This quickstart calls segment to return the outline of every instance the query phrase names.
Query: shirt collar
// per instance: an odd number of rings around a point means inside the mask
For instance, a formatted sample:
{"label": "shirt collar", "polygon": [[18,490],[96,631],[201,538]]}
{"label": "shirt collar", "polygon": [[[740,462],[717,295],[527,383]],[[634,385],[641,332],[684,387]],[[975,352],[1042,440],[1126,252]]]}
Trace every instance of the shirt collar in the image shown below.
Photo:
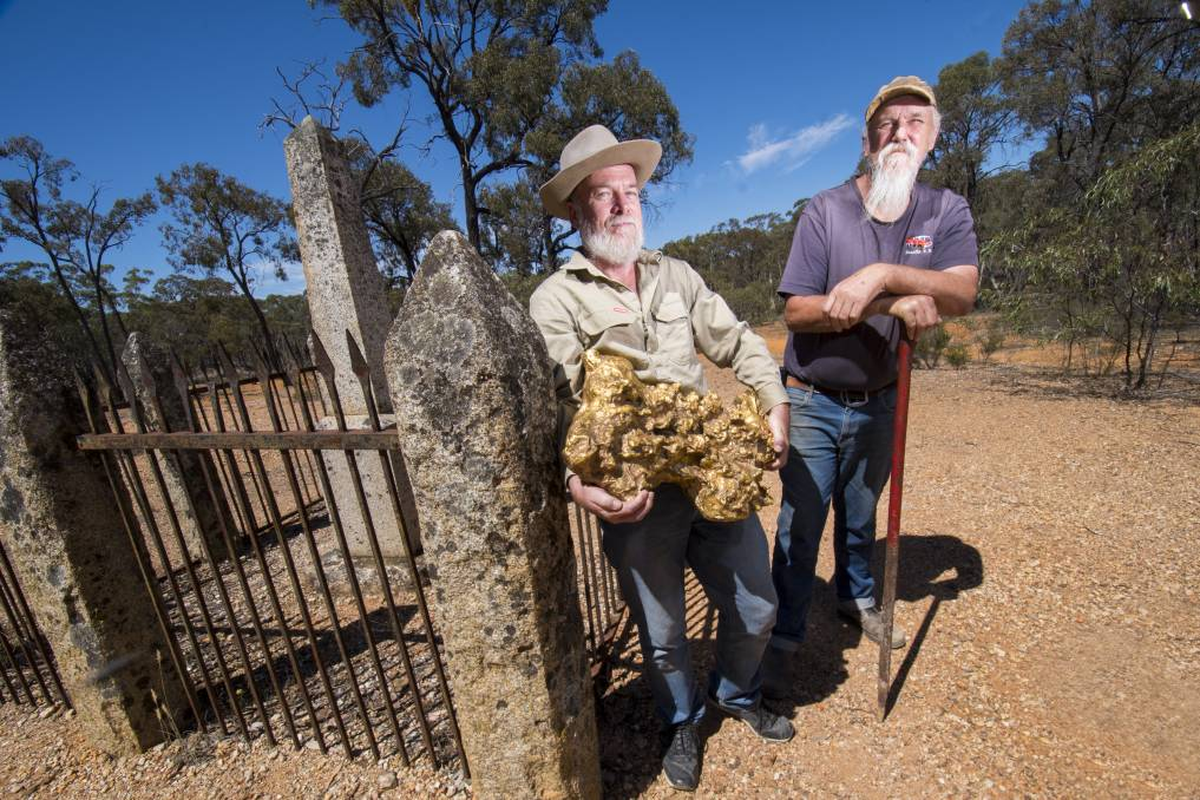
{"label": "shirt collar", "polygon": [[[579,250],[575,250],[570,257],[559,269],[570,271],[583,271],[607,280],[611,280],[589,259]],[[639,265],[659,265],[663,255],[661,250],[654,250],[644,249],[639,252],[638,261]]]}

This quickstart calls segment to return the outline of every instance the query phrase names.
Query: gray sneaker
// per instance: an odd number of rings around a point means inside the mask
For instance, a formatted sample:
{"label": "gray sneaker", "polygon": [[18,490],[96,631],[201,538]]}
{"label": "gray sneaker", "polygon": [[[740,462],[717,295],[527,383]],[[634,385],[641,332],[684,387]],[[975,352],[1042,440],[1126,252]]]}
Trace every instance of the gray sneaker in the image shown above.
{"label": "gray sneaker", "polygon": [[745,723],[760,738],[770,743],[784,743],[793,739],[794,729],[789,720],[766,709],[760,701],[750,708],[725,705],[709,694],[709,703],[724,713]]}
{"label": "gray sneaker", "polygon": [[[882,609],[878,606],[864,609],[840,603],[837,609],[839,615],[860,628],[866,637],[877,644],[881,642],[883,636],[884,624]],[[905,632],[893,623],[891,642],[892,649],[902,648],[907,644],[907,638]]]}

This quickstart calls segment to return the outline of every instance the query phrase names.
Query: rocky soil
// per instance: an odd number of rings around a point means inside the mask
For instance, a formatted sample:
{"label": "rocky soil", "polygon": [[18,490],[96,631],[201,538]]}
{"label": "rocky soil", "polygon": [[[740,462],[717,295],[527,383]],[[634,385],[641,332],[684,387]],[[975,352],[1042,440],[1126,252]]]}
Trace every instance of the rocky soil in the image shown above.
{"label": "rocky soil", "polygon": [[[779,709],[794,719],[798,736],[785,746],[763,745],[741,724],[708,716],[700,795],[753,797],[1200,796],[1200,683],[1200,630],[1192,623],[1200,586],[1200,404],[1195,399],[1128,402],[1081,389],[1029,364],[1037,359],[1000,352],[995,365],[916,372],[913,381],[897,615],[911,642],[893,656],[894,706],[885,723],[875,721],[877,649],[833,614],[831,548],[823,549],[808,641],[797,659],[795,696]],[[8,703],[0,707],[0,792],[23,797],[267,797],[452,796],[470,791],[458,775],[359,759],[192,736],[136,757],[108,759],[88,746],[67,717]],[[658,775],[658,741],[648,690],[638,677],[636,646],[624,648],[600,706],[605,791],[612,797],[662,797],[673,793]],[[698,587],[692,587],[690,620],[699,670],[710,667],[715,622]],[[760,514],[770,536],[776,508]],[[715,378],[722,393],[735,389],[727,377]]]}

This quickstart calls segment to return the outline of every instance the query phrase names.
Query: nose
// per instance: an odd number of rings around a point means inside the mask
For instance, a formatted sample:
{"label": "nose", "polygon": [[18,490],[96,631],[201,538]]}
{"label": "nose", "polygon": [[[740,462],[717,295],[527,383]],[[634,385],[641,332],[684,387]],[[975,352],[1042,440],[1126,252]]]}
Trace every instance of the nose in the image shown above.
{"label": "nose", "polygon": [[895,141],[903,143],[911,138],[908,130],[906,126],[902,124],[897,124],[893,130],[892,139]]}

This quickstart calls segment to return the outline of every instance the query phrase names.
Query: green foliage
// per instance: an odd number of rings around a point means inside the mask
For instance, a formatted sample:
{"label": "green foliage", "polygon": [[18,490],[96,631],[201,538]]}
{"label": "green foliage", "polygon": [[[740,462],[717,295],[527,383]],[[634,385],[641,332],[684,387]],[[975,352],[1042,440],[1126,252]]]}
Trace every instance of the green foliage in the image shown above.
{"label": "green foliage", "polygon": [[1151,140],[1170,135],[1200,116],[1200,94],[1196,91],[1200,30],[1179,13],[1163,13],[1163,4],[1157,0],[1040,0],[1024,8],[1005,34],[1000,70],[1007,99],[1029,134],[1045,136],[1046,148],[1034,161],[1031,168],[1051,181],[1061,199],[1067,200],[1087,191],[1122,154],[1138,148]]}
{"label": "green foliage", "polygon": [[435,110],[441,134],[456,151],[460,166],[467,236],[475,248],[481,247],[479,190],[488,178],[532,163],[524,141],[548,115],[565,70],[575,63],[602,55],[593,32],[593,19],[607,8],[607,0],[488,0],[468,3],[461,0],[432,0],[400,2],[393,0],[324,0],[363,40],[338,71],[352,81],[356,99],[365,106],[374,106],[395,90],[407,90],[415,86],[426,93]]}
{"label": "green foliage", "polygon": [[[691,160],[693,139],[681,129],[678,113],[664,86],[628,51],[603,64],[593,28],[594,19],[607,9],[607,0],[518,0],[397,2],[393,0],[325,0],[365,41],[338,70],[353,83],[355,96],[364,106],[375,106],[394,91],[423,91],[434,107],[440,136],[457,151],[467,237],[498,269],[529,273],[554,269],[573,230],[543,214],[535,189],[555,172],[562,146],[586,125],[606,124],[620,139],[647,137],[659,140],[665,152],[653,180],[665,180],[677,164]],[[514,169],[524,172],[508,185],[499,181]]]}
{"label": "green foliage", "polygon": [[181,271],[198,271],[209,278],[222,272],[233,282],[250,308],[259,327],[261,338],[271,356],[275,358],[274,338],[265,314],[253,294],[257,271],[264,263],[270,266],[278,280],[286,279],[285,261],[295,259],[295,244],[291,236],[287,205],[268,194],[255,190],[203,163],[179,166],[169,177],[157,177],[157,185],[163,207],[171,213],[172,221],[160,227],[172,266]]}
{"label": "green foliage", "polygon": [[365,153],[354,165],[361,182],[361,206],[381,269],[390,287],[410,284],[419,264],[419,259],[431,239],[442,230],[457,230],[449,205],[436,200],[429,185],[417,177],[403,164],[390,160],[376,160]]}
{"label": "green foliage", "polygon": [[10,163],[22,177],[0,180],[0,237],[20,239],[42,250],[48,260],[49,272],[86,338],[96,361],[110,376],[115,374],[117,358],[116,335],[110,325],[110,314],[124,330],[110,277],[114,267],[107,259],[126,244],[134,232],[156,208],[149,193],[131,198],[117,198],[107,212],[100,209],[100,188],[93,186],[82,202],[63,196],[64,183],[72,183],[79,177],[70,161],[51,157],[37,140],[28,136],[16,136],[0,144],[0,160]]}
{"label": "green foliage", "polygon": [[501,280],[523,309],[528,308],[529,298],[540,283],[549,277],[549,273],[525,274],[510,271],[500,275]]}
{"label": "green foliage", "polygon": [[481,205],[486,209],[483,253],[496,267],[520,272],[551,271],[559,264],[575,231],[570,225],[545,215],[536,188],[554,175],[563,146],[580,131],[592,124],[605,124],[619,140],[651,138],[662,144],[663,155],[649,183],[656,184],[668,180],[675,167],[692,159],[694,138],[682,130],[677,110],[665,87],[651,72],[642,67],[636,54],[624,51],[607,64],[573,63],[563,74],[560,97],[525,140],[531,161],[519,182],[490,186],[481,190]]}
{"label": "green foliage", "polygon": [[987,160],[993,149],[1012,135],[1013,114],[1000,90],[1000,78],[996,63],[988,58],[987,52],[979,52],[959,62],[947,66],[940,70],[935,90],[941,115],[940,135],[930,157],[933,167],[929,177],[931,183],[949,188],[963,196],[978,214],[980,181],[990,172],[986,168]]}
{"label": "green foliage", "polygon": [[1125,389],[1144,388],[1165,329],[1179,328],[1195,318],[1200,309],[1200,224],[1195,211],[1200,205],[1200,122],[1171,137],[1146,146],[1103,173],[1077,207],[1057,208],[988,243],[989,256],[1007,263],[1011,271],[1024,277],[1024,292],[1007,298],[1011,316],[1029,329],[1050,328],[1066,342],[1069,369],[1077,345],[1097,337],[1112,343],[1120,360]]}
{"label": "green foliage", "polygon": [[937,367],[946,351],[952,337],[944,324],[939,324],[934,328],[925,332],[917,341],[913,349],[913,363],[915,367],[933,369]]}
{"label": "green foliage", "polygon": [[730,220],[716,226],[707,233],[687,237],[667,243],[663,248],[664,253],[686,261],[701,274],[712,289],[722,295],[738,317],[753,324],[759,324],[778,319],[784,304],[777,294],[777,287],[790,250],[796,220],[806,200],[796,202],[790,215],[774,213],[756,215],[745,220]]}
{"label": "green foliage", "polygon": [[1000,324],[993,322],[984,328],[976,343],[984,363],[990,362],[991,358],[1003,345],[1008,336]]}
{"label": "green foliage", "polygon": [[966,345],[959,342],[947,345],[944,351],[944,355],[947,363],[954,369],[962,369],[970,360],[970,354]]}

